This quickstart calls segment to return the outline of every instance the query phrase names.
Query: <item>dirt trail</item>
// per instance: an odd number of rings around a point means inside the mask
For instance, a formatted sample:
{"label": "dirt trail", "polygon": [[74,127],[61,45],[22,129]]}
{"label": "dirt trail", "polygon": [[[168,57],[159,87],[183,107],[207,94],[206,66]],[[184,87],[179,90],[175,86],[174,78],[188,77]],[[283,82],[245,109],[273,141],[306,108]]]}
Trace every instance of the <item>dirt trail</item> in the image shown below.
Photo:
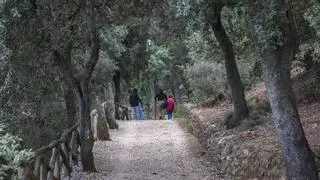
{"label": "dirt trail", "polygon": [[80,178],[84,179],[129,180],[205,180],[220,179],[213,175],[214,169],[209,163],[205,161],[201,155],[202,150],[196,138],[189,134],[184,132],[175,121],[155,121],[148,120],[144,121],[124,121],[119,122],[120,127],[119,130],[111,130],[111,136],[114,141],[96,142],[94,148],[95,162],[98,173],[85,176],[88,178]]}

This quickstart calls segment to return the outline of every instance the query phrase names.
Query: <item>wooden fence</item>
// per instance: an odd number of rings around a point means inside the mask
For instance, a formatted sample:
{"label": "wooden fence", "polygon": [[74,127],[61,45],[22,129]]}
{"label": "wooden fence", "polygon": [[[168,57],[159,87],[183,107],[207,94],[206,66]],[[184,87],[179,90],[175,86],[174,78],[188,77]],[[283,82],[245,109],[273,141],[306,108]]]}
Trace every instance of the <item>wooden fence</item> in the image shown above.
{"label": "wooden fence", "polygon": [[27,166],[19,169],[19,180],[57,180],[61,179],[62,175],[62,167],[66,175],[71,176],[72,169],[73,165],[78,164],[78,157],[79,153],[78,148],[82,146],[80,146],[80,139],[79,135],[78,128],[79,123],[77,123],[70,128],[64,131],[60,138],[61,139],[56,140],[52,142],[47,146],[39,148],[36,152],[34,164],[31,168]]}

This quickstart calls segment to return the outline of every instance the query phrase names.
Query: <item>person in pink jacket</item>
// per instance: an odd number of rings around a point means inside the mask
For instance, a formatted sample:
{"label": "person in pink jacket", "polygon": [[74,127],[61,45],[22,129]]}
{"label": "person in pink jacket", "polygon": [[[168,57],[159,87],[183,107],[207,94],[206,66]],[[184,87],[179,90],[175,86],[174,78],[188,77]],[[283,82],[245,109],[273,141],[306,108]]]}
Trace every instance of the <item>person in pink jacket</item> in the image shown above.
{"label": "person in pink jacket", "polygon": [[172,120],[173,118],[174,104],[174,100],[172,96],[170,95],[167,100],[166,113],[167,111],[168,120]]}

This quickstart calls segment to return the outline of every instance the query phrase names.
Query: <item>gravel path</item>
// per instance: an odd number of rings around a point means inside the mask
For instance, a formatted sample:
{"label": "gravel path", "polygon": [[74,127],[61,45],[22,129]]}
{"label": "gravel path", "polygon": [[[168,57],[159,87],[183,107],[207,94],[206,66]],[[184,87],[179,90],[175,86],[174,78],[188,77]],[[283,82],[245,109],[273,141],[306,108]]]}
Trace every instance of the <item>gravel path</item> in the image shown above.
{"label": "gravel path", "polygon": [[184,132],[175,121],[167,121],[161,120],[155,121],[148,120],[144,121],[119,121],[120,128],[117,130],[109,130],[113,141],[96,142],[94,148],[95,162],[98,173],[87,175],[85,179],[122,180],[208,180],[217,179],[212,173],[214,172],[209,163],[202,159],[202,150],[196,138],[190,134]]}

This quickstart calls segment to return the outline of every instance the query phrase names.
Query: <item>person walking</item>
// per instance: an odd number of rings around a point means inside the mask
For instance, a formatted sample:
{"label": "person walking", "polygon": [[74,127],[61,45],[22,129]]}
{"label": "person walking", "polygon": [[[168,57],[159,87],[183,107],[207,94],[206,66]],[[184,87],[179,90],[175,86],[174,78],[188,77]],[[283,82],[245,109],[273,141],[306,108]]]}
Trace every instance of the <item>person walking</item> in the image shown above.
{"label": "person walking", "polygon": [[163,119],[165,115],[165,111],[166,105],[167,96],[163,91],[161,88],[160,91],[156,94],[155,98],[155,102],[157,106],[156,105],[155,114],[156,114],[157,109],[159,112],[159,119]]}
{"label": "person walking", "polygon": [[169,120],[173,120],[173,113],[175,104],[174,101],[173,96],[172,98],[171,94],[167,100],[166,110],[167,114],[167,119]]}
{"label": "person walking", "polygon": [[140,116],[140,108],[141,106],[139,105],[143,105],[142,101],[138,94],[138,90],[135,88],[134,88],[131,95],[130,96],[129,100],[131,108],[133,112],[133,117],[135,120],[139,120],[141,119]]}

